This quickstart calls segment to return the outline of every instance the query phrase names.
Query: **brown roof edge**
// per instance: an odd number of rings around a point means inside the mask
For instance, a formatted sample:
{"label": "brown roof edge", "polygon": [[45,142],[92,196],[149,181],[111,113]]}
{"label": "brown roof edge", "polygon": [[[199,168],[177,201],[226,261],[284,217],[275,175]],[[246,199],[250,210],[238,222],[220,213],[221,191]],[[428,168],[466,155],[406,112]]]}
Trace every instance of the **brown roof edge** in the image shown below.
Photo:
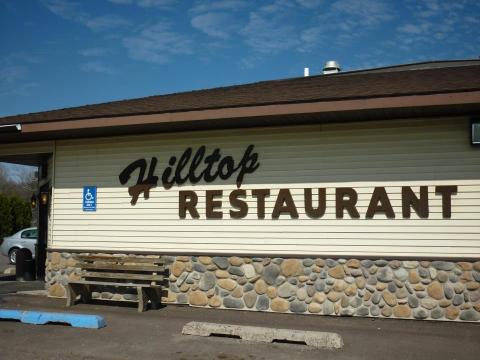
{"label": "brown roof edge", "polygon": [[[471,91],[425,95],[416,95],[348,100],[328,101],[305,103],[269,105],[202,110],[146,115],[141,115],[44,122],[22,124],[22,132],[16,136],[10,135],[9,140],[16,142],[42,138],[46,139],[61,138],[67,133],[76,134],[69,137],[81,137],[88,136],[89,131],[96,136],[106,136],[119,133],[115,130],[143,127],[148,130],[156,127],[157,131],[164,131],[165,125],[172,129],[178,127],[190,130],[214,128],[231,127],[244,127],[240,124],[234,125],[236,120],[243,120],[248,119],[248,126],[255,126],[255,121],[268,118],[285,119],[281,124],[295,124],[295,120],[292,116],[315,118],[321,122],[323,114],[328,114],[329,118],[335,116],[344,120],[353,119],[361,113],[395,113],[395,109],[422,109],[421,115],[426,116],[439,115],[438,109],[455,108],[464,108],[469,111],[480,111],[480,91]],[[429,109],[434,110],[430,115]],[[453,115],[445,112],[446,116]]]}
{"label": "brown roof edge", "polygon": [[26,124],[22,124],[22,133],[39,132],[57,130],[69,130],[104,127],[139,125],[145,125],[157,123],[194,122],[216,119],[227,119],[285,115],[312,113],[318,114],[325,113],[361,110],[401,108],[412,107],[422,107],[446,105],[480,104],[480,90],[472,92],[464,92],[418,96],[420,95],[395,97],[354,100],[329,101],[297,104],[267,105],[261,106],[241,107],[169,113],[146,115],[138,115],[122,117],[98,118]]}

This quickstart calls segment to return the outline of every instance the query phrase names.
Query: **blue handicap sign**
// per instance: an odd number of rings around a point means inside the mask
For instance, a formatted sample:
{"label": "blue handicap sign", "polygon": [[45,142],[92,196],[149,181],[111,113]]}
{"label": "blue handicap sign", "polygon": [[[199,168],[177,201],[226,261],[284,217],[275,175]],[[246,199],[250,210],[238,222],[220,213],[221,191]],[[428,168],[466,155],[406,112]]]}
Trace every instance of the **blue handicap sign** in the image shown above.
{"label": "blue handicap sign", "polygon": [[97,190],[96,186],[84,186],[83,191],[83,211],[89,211],[93,212],[96,211],[97,203]]}

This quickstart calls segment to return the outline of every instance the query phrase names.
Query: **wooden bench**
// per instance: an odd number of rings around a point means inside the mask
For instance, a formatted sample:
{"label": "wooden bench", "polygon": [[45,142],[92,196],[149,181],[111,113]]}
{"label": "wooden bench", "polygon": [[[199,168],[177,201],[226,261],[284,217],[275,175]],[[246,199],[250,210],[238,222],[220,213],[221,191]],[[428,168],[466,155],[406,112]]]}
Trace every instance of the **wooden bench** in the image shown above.
{"label": "wooden bench", "polygon": [[103,286],[136,288],[138,300],[138,311],[142,312],[146,310],[149,300],[153,309],[157,309],[160,307],[162,294],[162,286],[167,277],[162,257],[111,256],[105,255],[77,255],[80,261],[77,265],[82,271],[80,280],[69,280],[67,286],[67,307],[73,306],[79,295],[82,302],[87,303],[92,299],[91,295],[93,287],[99,287]]}

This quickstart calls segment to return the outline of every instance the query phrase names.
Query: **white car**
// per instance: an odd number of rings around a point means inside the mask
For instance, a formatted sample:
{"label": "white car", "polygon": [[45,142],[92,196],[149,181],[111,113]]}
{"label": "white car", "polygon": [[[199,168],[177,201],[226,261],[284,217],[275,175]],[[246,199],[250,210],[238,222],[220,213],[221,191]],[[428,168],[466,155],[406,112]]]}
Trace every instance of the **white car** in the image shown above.
{"label": "white car", "polygon": [[35,249],[37,242],[38,236],[38,232],[37,228],[33,227],[31,228],[27,228],[20,231],[9,237],[5,237],[2,242],[0,247],[1,253],[9,258],[11,264],[16,264],[16,254],[18,250],[23,248],[28,249],[31,253],[33,258],[35,258]]}

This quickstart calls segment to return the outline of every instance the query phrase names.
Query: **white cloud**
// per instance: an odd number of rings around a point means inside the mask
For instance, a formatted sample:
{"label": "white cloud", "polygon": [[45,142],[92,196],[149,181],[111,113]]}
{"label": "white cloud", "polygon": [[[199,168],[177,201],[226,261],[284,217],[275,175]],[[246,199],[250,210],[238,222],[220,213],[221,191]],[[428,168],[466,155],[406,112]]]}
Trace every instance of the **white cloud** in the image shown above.
{"label": "white cloud", "polygon": [[243,26],[242,21],[246,21],[243,13],[238,12],[249,6],[248,2],[241,0],[236,0],[214,1],[209,0],[207,1],[198,1],[189,11],[192,17],[190,22],[192,27],[220,41],[228,39],[233,35],[236,35]]}
{"label": "white cloud", "polygon": [[423,22],[416,24],[408,23],[398,27],[398,31],[402,33],[411,34],[425,34],[429,32],[431,27],[431,23],[427,22]]}
{"label": "white cloud", "polygon": [[242,29],[240,33],[244,38],[245,43],[255,51],[264,54],[270,54],[293,48],[299,44],[299,39],[298,30],[294,24],[288,20],[290,20],[291,11],[294,11],[292,2],[284,0],[277,0],[272,3],[264,6],[256,11],[250,13],[249,20],[246,26]]}
{"label": "white cloud", "polygon": [[365,0],[361,1],[353,0],[337,0],[331,4],[330,8],[325,12],[319,13],[317,17],[317,25],[315,25],[303,28],[300,38],[302,44],[298,47],[298,51],[305,52],[334,44],[337,47],[350,46],[354,40],[373,31],[394,18],[393,12],[388,3],[380,0]]}
{"label": "white cloud", "polygon": [[89,15],[82,11],[81,10],[78,3],[65,0],[41,0],[42,4],[49,10],[56,15],[63,18],[68,20],[72,20],[82,22],[86,21]]}
{"label": "white cloud", "polygon": [[313,9],[317,8],[322,5],[326,3],[325,2],[324,0],[296,0],[298,4],[299,4],[304,7],[309,9]]}
{"label": "white cloud", "polygon": [[189,38],[179,33],[172,31],[166,23],[160,22],[152,26],[144,28],[141,32],[133,36],[130,36],[123,39],[123,45],[128,51],[129,56],[134,59],[148,62],[161,64],[170,61],[173,56],[178,55],[188,55],[193,53],[193,43]]}
{"label": "white cloud", "polygon": [[12,95],[19,96],[27,96],[31,94],[31,90],[40,86],[38,83],[34,82],[30,82],[28,83],[20,84],[13,87],[4,87],[1,83],[0,86],[0,96]]}
{"label": "white cloud", "polygon": [[293,11],[295,7],[295,3],[289,0],[275,0],[271,3],[263,6],[259,8],[259,12],[261,12],[265,14],[277,15],[286,15],[286,11],[288,10]]}
{"label": "white cloud", "polygon": [[176,0],[108,0],[111,2],[116,4],[127,5],[134,4],[141,7],[147,8],[154,7],[158,7],[162,8],[169,7],[173,5],[178,1]]}
{"label": "white cloud", "polygon": [[298,39],[295,33],[296,29],[293,25],[283,24],[281,22],[273,20],[256,13],[252,13],[250,16],[250,21],[242,31],[242,33],[245,37],[246,44],[255,50],[261,53],[273,53],[291,48],[298,44]]}
{"label": "white cloud", "polygon": [[27,68],[25,66],[17,65],[11,65],[13,66],[8,66],[1,68],[0,69],[0,82],[3,83],[8,83],[6,84],[12,83],[20,79],[24,78],[27,72]]}
{"label": "white cloud", "polygon": [[231,32],[238,28],[235,24],[234,19],[230,15],[225,13],[209,12],[210,13],[201,14],[193,17],[191,21],[191,25],[196,29],[201,31],[210,36],[222,39],[226,39],[230,37]]}
{"label": "white cloud", "polygon": [[300,36],[300,39],[302,43],[298,50],[305,51],[315,47],[319,45],[328,39],[329,30],[328,32],[328,26],[314,26],[316,27],[311,27],[303,30]]}
{"label": "white cloud", "polygon": [[[412,12],[413,16],[409,21],[402,24],[396,28],[397,32],[395,46],[409,52],[416,51],[423,54],[427,45],[430,49],[437,48],[436,53],[438,57],[442,53],[444,48],[450,46],[457,47],[461,45],[460,54],[465,50],[467,45],[465,39],[467,34],[469,35],[478,34],[478,28],[470,23],[466,18],[466,14],[477,14],[480,10],[479,3],[460,0],[453,2],[430,0],[426,0],[422,2],[414,1],[407,2],[408,9]],[[453,55],[443,55],[450,58]]]}
{"label": "white cloud", "polygon": [[130,21],[127,20],[119,16],[115,15],[111,15],[107,14],[102,16],[96,17],[85,21],[85,25],[92,30],[96,31],[109,30],[114,28],[126,26],[130,25]]}
{"label": "white cloud", "polygon": [[242,9],[249,6],[249,4],[247,1],[239,0],[226,0],[222,1],[205,1],[197,2],[195,6],[188,11],[195,14],[208,12],[215,11],[233,11],[237,10]]}
{"label": "white cloud", "polygon": [[119,4],[124,5],[133,3],[132,2],[132,0],[107,0],[115,4]]}
{"label": "white cloud", "polygon": [[22,52],[16,52],[7,54],[0,56],[0,96],[6,96],[10,95],[19,96],[25,96],[30,95],[31,91],[30,90],[39,86],[37,82],[32,81],[29,77],[30,69],[31,65],[39,63],[41,59],[33,54],[30,54]]}
{"label": "white cloud", "polygon": [[381,1],[371,0],[364,0],[360,1],[356,0],[338,0],[332,4],[332,11],[341,15],[342,17],[348,14],[350,23],[357,25],[358,24],[366,26],[371,26],[380,24],[393,18],[393,16],[387,4]]}
{"label": "white cloud", "polygon": [[13,63],[18,64],[19,62],[31,64],[37,64],[42,62],[43,61],[42,57],[35,54],[21,51],[17,52],[14,52],[0,57],[0,64],[4,63],[5,64],[11,64]]}
{"label": "white cloud", "polygon": [[112,67],[108,66],[101,62],[97,61],[89,61],[91,62],[87,62],[80,65],[80,69],[85,72],[101,73],[102,74],[112,75],[116,73],[114,69]]}
{"label": "white cloud", "polygon": [[417,14],[420,16],[425,17],[429,17],[434,16],[438,14],[440,10],[440,6],[437,0],[424,0],[422,4],[426,7],[423,11],[419,11]]}
{"label": "white cloud", "polygon": [[76,22],[88,27],[92,30],[97,31],[109,30],[114,28],[126,26],[131,23],[127,20],[120,16],[112,14],[107,14],[95,17],[82,10],[78,3],[67,0],[42,0],[42,4],[50,11],[56,15],[67,20]]}
{"label": "white cloud", "polygon": [[79,52],[82,56],[89,57],[93,57],[104,56],[107,52],[107,50],[103,48],[98,48],[92,47],[94,48],[88,48],[80,50]]}
{"label": "white cloud", "polygon": [[0,96],[14,95],[17,96],[26,96],[30,94],[30,90],[39,86],[39,84],[35,82],[29,82],[25,83],[23,82],[26,78],[28,71],[27,67],[20,65],[11,65],[0,68]]}
{"label": "white cloud", "polygon": [[464,17],[465,22],[473,24],[478,24],[480,23],[480,19],[479,17],[469,16],[465,16],[465,19]]}

